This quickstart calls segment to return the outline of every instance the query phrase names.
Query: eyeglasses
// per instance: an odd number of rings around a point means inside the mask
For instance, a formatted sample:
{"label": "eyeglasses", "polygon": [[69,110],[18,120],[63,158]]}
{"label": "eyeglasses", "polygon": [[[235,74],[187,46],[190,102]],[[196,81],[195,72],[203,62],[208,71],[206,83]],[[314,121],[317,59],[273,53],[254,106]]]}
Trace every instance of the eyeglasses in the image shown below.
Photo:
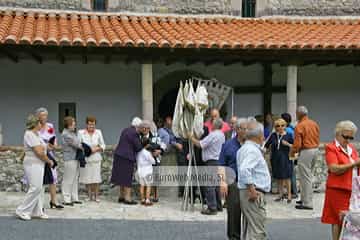
{"label": "eyeglasses", "polygon": [[276,128],[281,127],[285,127],[285,125],[277,125],[275,126]]}
{"label": "eyeglasses", "polygon": [[246,128],[238,127],[237,130],[246,131],[247,129]]}
{"label": "eyeglasses", "polygon": [[351,136],[342,135],[342,137],[346,140],[354,140],[354,138],[355,137]]}

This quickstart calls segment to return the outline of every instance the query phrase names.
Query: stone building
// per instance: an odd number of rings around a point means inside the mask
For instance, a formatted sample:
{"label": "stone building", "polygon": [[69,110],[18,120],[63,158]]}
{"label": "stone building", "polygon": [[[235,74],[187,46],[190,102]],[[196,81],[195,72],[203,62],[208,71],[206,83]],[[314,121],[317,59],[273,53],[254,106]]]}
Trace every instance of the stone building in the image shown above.
{"label": "stone building", "polygon": [[[271,112],[277,114],[287,111],[294,115],[296,104],[308,105],[311,116],[321,124],[321,141],[328,141],[333,138],[333,128],[336,122],[343,119],[351,119],[360,126],[360,113],[356,110],[360,101],[359,89],[360,39],[360,1],[353,0],[196,0],[0,0],[0,138],[5,145],[22,145],[25,116],[40,106],[48,107],[50,120],[60,132],[63,115],[75,115],[80,127],[84,126],[84,120],[87,115],[95,115],[108,145],[116,144],[121,129],[128,126],[132,117],[141,116],[149,119],[171,113],[171,107],[174,103],[179,82],[192,77],[213,78],[233,88],[233,98],[229,97],[223,110],[229,118],[232,112],[240,117]],[[19,147],[17,151],[0,154],[0,160],[7,163],[0,165],[0,190],[19,190],[22,171],[19,156],[22,151]],[[327,175],[323,159],[319,156],[316,169],[316,184],[320,185]],[[110,174],[112,152],[110,147],[106,152],[103,164],[103,178],[106,182]]]}
{"label": "stone building", "polygon": [[358,66],[360,19],[356,16],[360,8],[360,1],[350,0],[341,1],[303,0],[99,0],[0,0],[0,51],[1,73],[0,104],[3,145],[21,145],[25,118],[28,113],[41,106],[48,107],[51,120],[60,132],[62,116],[69,114],[76,115],[80,126],[84,125],[84,119],[89,114],[96,116],[108,144],[115,144],[121,129],[127,126],[134,115],[149,118],[168,114],[174,101],[179,82],[195,75],[207,79],[215,78],[234,89],[234,96],[228,98],[224,110],[227,118],[233,113],[242,116],[254,115],[270,112],[278,114],[289,110],[293,115],[296,103],[309,106],[311,116],[321,124],[321,139],[326,142],[332,138],[334,124],[341,119],[351,119],[360,125],[360,114],[355,110],[360,99],[358,75],[360,71]]}

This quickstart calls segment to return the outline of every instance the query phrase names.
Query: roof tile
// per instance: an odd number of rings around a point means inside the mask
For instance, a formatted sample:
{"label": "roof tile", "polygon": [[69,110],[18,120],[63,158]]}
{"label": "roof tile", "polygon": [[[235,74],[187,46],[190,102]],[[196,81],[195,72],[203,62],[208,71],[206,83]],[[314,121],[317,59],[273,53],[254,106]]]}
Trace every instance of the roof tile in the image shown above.
{"label": "roof tile", "polygon": [[223,48],[248,49],[360,49],[360,19],[352,19],[346,20],[338,18],[317,19],[313,18],[295,18],[244,19],[225,17],[206,17],[166,16],[144,16],[107,14],[79,12],[49,12],[19,11],[15,9],[0,12],[0,44],[36,44],[61,46],[65,45],[76,46],[127,47],[183,48]]}

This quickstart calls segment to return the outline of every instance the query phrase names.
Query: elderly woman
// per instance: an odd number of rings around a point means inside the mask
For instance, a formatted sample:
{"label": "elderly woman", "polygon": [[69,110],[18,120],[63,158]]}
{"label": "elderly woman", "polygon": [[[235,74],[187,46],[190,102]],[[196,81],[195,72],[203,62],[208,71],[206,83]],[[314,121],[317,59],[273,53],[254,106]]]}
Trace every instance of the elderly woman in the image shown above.
{"label": "elderly woman", "polygon": [[358,153],[355,148],[350,142],[354,137],[357,131],[356,125],[350,121],[341,121],[336,124],[335,131],[335,140],[331,143],[327,144],[325,151],[326,162],[328,166],[328,178],[327,180],[325,196],[323,212],[321,222],[327,224],[332,224],[332,234],[333,240],[338,240],[341,230],[341,223],[340,212],[348,210],[352,187],[352,177],[359,175],[359,170],[360,162],[358,158]]}
{"label": "elderly woman", "polygon": [[88,201],[93,201],[100,202],[99,195],[99,185],[102,181],[101,176],[101,165],[102,157],[101,153],[105,150],[105,144],[102,133],[100,129],[96,129],[96,118],[91,116],[86,118],[86,122],[87,126],[86,129],[79,130],[79,136],[80,142],[84,143],[90,146],[92,152],[90,156],[86,158],[86,166],[80,169],[80,183],[85,184],[88,192]]}
{"label": "elderly woman", "polygon": [[111,182],[119,187],[119,195],[118,202],[130,205],[134,205],[138,203],[132,199],[131,194],[132,182],[134,169],[134,165],[136,162],[136,154],[141,151],[143,147],[140,140],[140,131],[141,119],[135,117],[132,121],[131,126],[124,129],[121,133],[120,137],[119,142],[114,152],[114,158],[112,171]]}
{"label": "elderly woman", "polygon": [[[55,129],[53,124],[48,122],[48,109],[42,107],[36,110],[36,115],[39,119],[41,124],[41,128],[39,132],[39,135],[47,145],[47,149],[48,153],[54,159],[55,159],[55,155],[54,150],[57,145]],[[61,205],[57,204],[56,193],[57,176],[57,172],[56,168],[51,168],[51,170],[53,182],[49,184],[50,202],[50,208],[62,209],[64,207]]]}
{"label": "elderly woman", "polygon": [[62,192],[64,203],[64,205],[68,205],[72,206],[75,204],[81,204],[78,198],[78,189],[79,173],[80,169],[79,166],[79,162],[76,158],[76,154],[78,149],[82,149],[81,143],[76,133],[76,123],[73,117],[68,116],[64,118],[64,129],[61,136],[63,145],[62,147],[63,151],[64,166],[64,170],[62,186]]}
{"label": "elderly woman", "polygon": [[293,142],[293,138],[286,130],[287,124],[284,119],[280,118],[275,121],[275,132],[271,134],[265,144],[265,148],[270,148],[271,152],[271,159],[270,157],[273,178],[277,180],[278,184],[279,197],[274,200],[277,201],[281,201],[284,195],[283,190],[284,186],[286,186],[287,192],[287,203],[291,203],[292,196],[291,195],[291,179],[293,172],[293,162],[289,158],[289,153]]}
{"label": "elderly woman", "polygon": [[[201,140],[196,139],[191,133],[188,134],[190,139],[194,144],[202,149],[202,160],[205,162],[206,166],[219,166],[219,158],[222,146],[225,141],[225,136],[221,129],[223,126],[223,122],[221,118],[215,118],[212,123],[213,123],[213,131],[207,136]],[[222,211],[222,207],[220,190],[220,186],[208,186],[206,192],[206,198],[208,209],[202,211],[201,213],[207,215],[216,215],[218,211]],[[217,174],[217,168],[213,168],[214,172],[211,174]]]}
{"label": "elderly woman", "polygon": [[43,213],[43,184],[44,168],[45,164],[49,164],[51,168],[53,165],[53,161],[48,158],[46,153],[47,145],[39,135],[39,133],[41,126],[39,119],[35,115],[31,115],[27,118],[26,127],[26,131],[24,137],[24,143],[25,155],[23,163],[26,176],[29,184],[29,188],[22,203],[18,206],[16,210],[16,214],[20,219],[25,220],[31,220],[31,217],[35,217],[43,219],[47,219],[49,217]]}

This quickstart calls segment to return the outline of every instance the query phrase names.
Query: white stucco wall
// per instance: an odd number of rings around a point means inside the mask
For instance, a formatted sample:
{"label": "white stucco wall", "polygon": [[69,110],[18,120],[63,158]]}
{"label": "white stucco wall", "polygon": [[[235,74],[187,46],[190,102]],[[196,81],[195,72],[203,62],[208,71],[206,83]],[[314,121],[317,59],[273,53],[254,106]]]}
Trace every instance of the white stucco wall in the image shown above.
{"label": "white stucco wall", "polygon": [[[360,112],[358,111],[360,99],[359,91],[360,87],[360,83],[359,79],[360,73],[360,68],[352,66],[340,66],[336,67],[335,65],[321,66],[309,65],[311,66],[299,67],[298,82],[301,85],[302,89],[298,96],[298,104],[308,106],[310,117],[319,122],[321,130],[321,138],[324,142],[333,139],[333,132],[336,122],[348,119],[354,121],[357,126],[360,126]],[[275,94],[273,97],[272,108],[274,113],[281,113],[286,111],[286,94]],[[281,84],[285,84],[286,74],[286,68],[277,66],[275,69],[274,82]]]}
{"label": "white stucco wall", "polygon": [[[17,64],[1,59],[0,92],[0,122],[3,126],[4,144],[21,144],[22,140],[26,115],[41,106],[48,108],[51,122],[58,126],[58,102],[77,102],[78,127],[83,127],[86,115],[95,115],[98,119],[98,127],[103,130],[106,143],[111,144],[117,144],[120,130],[128,125],[132,117],[136,115],[141,116],[141,69],[139,64],[125,65],[121,63],[104,64],[91,61],[87,64],[83,64],[78,61],[68,62],[62,65],[57,62],[47,62],[38,64],[30,60],[23,60]],[[332,66],[319,67],[315,66],[299,67],[299,80],[302,90],[298,98],[298,103],[308,106],[311,117],[320,123],[322,140],[326,141],[332,139],[333,127],[337,121],[343,119],[350,119],[360,126],[360,114],[357,110],[357,106],[360,101],[358,91],[360,83],[357,79],[360,74],[360,68],[349,66],[340,67]],[[167,66],[163,64],[154,64],[154,84],[159,79],[174,71],[190,69],[201,73],[209,78],[213,77],[230,86],[258,85],[262,84],[261,65],[244,66],[237,64],[225,67],[221,65],[206,66],[202,64],[196,64],[189,66],[178,64]],[[234,98],[234,113],[239,116],[250,116],[262,113],[262,94],[236,94]],[[286,111],[286,94],[274,94],[272,106],[274,115]],[[274,65],[273,85],[286,85],[286,68]],[[228,118],[231,114],[231,97],[227,99]]]}
{"label": "white stucco wall", "polygon": [[140,65],[103,64],[90,62],[82,65],[79,61],[62,64],[55,62],[46,62],[42,64],[37,64],[30,60],[16,64],[2,59],[0,80],[1,84],[0,91],[0,121],[3,127],[4,144],[18,144],[22,143],[24,127],[24,120],[28,114],[42,105],[49,110],[49,120],[58,126],[58,102],[77,102],[77,113],[78,127],[84,127],[84,122],[87,115],[94,115],[98,120],[98,128],[102,129],[106,143],[113,144],[117,142],[120,130],[129,125],[131,118],[136,115],[141,116],[141,84]]}

